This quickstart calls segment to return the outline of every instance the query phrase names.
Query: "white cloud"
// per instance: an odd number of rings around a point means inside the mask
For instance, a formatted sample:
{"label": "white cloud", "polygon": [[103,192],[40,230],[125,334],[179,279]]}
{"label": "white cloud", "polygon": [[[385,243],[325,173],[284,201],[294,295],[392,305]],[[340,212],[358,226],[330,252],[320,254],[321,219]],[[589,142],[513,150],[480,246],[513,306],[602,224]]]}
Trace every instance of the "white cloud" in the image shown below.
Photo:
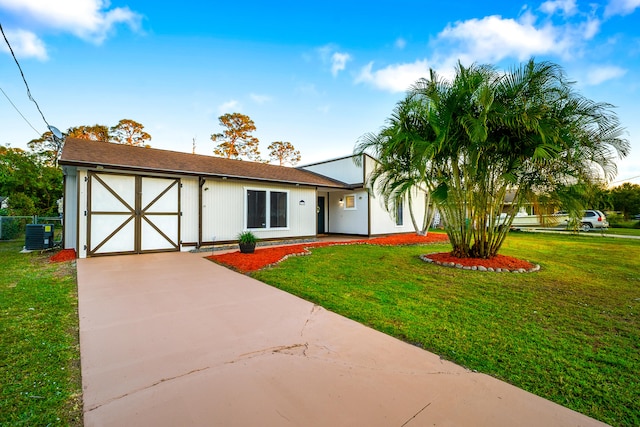
{"label": "white cloud", "polygon": [[611,0],[607,5],[605,9],[604,16],[607,17],[618,15],[624,16],[633,13],[636,9],[640,7],[640,0]]}
{"label": "white cloud", "polygon": [[540,6],[540,10],[548,15],[552,15],[559,11],[566,16],[570,16],[574,15],[577,11],[576,0],[549,0],[544,2]]}
{"label": "white cloud", "polygon": [[368,83],[379,89],[394,92],[401,92],[405,91],[414,83],[419,79],[423,77],[428,77],[429,73],[429,67],[426,60],[419,60],[413,63],[394,64],[380,70],[372,71],[373,67],[373,61],[362,68],[356,80],[356,83]]}
{"label": "white cloud", "polygon": [[109,9],[109,0],[59,0],[53,1],[31,0],[0,0],[0,8],[16,15],[33,31],[45,29],[52,29],[70,33],[85,40],[101,44],[117,24],[125,24],[136,31],[139,27],[141,16],[126,7],[120,7]]}
{"label": "white cloud", "polygon": [[229,113],[238,112],[242,109],[240,103],[236,100],[230,100],[218,106],[218,111],[221,115]]}
{"label": "white cloud", "polygon": [[621,77],[626,74],[627,70],[616,66],[603,66],[599,67],[595,67],[587,72],[586,81],[586,85],[597,85],[609,80]]}
{"label": "white cloud", "polygon": [[447,26],[438,36],[435,42],[436,46],[449,45],[454,56],[460,58],[464,63],[471,62],[498,62],[507,57],[514,57],[521,61],[536,55],[547,54],[565,55],[573,42],[570,38],[565,38],[557,28],[549,24],[539,27],[535,27],[535,17],[526,12],[519,20],[505,19],[499,16],[492,16],[460,22]]}
{"label": "white cloud", "polygon": [[[37,37],[34,33],[24,30],[6,30],[5,33],[16,56],[25,58],[32,57],[42,60],[48,59],[46,48],[42,40]],[[9,49],[3,40],[0,44],[0,50],[7,52],[9,52]]]}
{"label": "white cloud", "polygon": [[401,50],[405,48],[407,43],[406,40],[402,38],[398,38],[397,40],[396,38],[395,44],[394,42],[395,47]]}
{"label": "white cloud", "polygon": [[339,72],[344,70],[348,61],[352,59],[350,54],[342,52],[339,52],[337,46],[329,44],[316,49],[323,63],[330,64],[332,74],[335,78]]}
{"label": "white cloud", "polygon": [[331,62],[332,64],[331,68],[331,72],[334,77],[341,71],[343,71],[346,67],[346,63],[351,59],[350,55],[346,53],[334,52],[331,58]]}
{"label": "white cloud", "polygon": [[267,96],[269,95],[264,95],[251,93],[250,96],[251,99],[258,104],[263,104],[271,100],[271,97]]}

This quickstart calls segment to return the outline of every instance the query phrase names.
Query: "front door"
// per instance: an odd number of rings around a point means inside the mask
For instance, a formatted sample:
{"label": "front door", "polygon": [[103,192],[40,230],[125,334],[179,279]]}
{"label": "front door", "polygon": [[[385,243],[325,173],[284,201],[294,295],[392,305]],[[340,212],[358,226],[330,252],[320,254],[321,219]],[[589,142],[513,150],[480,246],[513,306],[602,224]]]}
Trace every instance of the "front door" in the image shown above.
{"label": "front door", "polygon": [[325,234],[325,196],[319,196],[317,202],[317,234]]}

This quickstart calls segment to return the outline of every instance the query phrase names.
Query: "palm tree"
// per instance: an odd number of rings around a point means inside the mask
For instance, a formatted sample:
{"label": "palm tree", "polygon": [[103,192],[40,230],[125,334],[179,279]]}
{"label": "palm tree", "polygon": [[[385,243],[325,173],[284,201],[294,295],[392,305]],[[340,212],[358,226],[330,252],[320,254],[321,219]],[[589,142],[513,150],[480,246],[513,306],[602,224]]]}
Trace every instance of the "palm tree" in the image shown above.
{"label": "palm tree", "polygon": [[[431,131],[421,116],[423,108],[419,100],[407,99],[399,102],[386,127],[379,132],[366,134],[360,138],[355,150],[354,159],[358,165],[362,162],[363,154],[370,153],[376,160],[375,167],[368,179],[367,185],[372,194],[380,194],[387,211],[396,215],[396,203],[406,197],[410,216],[414,229],[418,235],[426,235],[435,213],[431,202],[432,183],[424,164],[414,158],[417,151],[416,146],[422,139],[421,131]],[[415,212],[415,198],[423,198],[424,202],[422,219],[419,224]]]}
{"label": "palm tree", "polygon": [[[592,180],[596,175],[610,178],[615,175],[615,157],[628,154],[629,143],[621,137],[623,131],[611,105],[592,101],[576,92],[558,65],[531,60],[503,73],[488,65],[457,66],[455,76],[451,81],[443,79],[434,72],[414,84],[401,104],[409,105],[411,114],[405,117],[396,112],[389,127],[380,132],[377,144],[359,144],[363,148],[375,147],[383,159],[398,157],[406,162],[387,162],[401,170],[388,174],[386,187],[393,188],[410,176],[419,182],[428,182],[427,188],[432,191],[456,256],[489,258],[497,254],[504,241],[515,214],[523,204],[537,194],[550,194],[565,186]],[[505,195],[508,191],[514,194],[513,203],[503,212]]]}

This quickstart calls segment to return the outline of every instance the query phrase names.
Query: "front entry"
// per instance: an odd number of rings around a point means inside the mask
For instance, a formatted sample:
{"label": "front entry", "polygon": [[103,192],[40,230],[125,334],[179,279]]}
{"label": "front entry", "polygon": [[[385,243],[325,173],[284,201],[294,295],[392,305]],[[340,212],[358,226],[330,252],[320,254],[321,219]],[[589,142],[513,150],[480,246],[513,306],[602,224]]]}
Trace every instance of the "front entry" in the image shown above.
{"label": "front entry", "polygon": [[325,196],[319,196],[317,202],[317,234],[324,234],[325,232]]}
{"label": "front entry", "polygon": [[104,173],[89,172],[88,183],[87,256],[114,254],[128,254],[165,251],[179,251],[180,211],[180,180],[173,178],[162,178]]}

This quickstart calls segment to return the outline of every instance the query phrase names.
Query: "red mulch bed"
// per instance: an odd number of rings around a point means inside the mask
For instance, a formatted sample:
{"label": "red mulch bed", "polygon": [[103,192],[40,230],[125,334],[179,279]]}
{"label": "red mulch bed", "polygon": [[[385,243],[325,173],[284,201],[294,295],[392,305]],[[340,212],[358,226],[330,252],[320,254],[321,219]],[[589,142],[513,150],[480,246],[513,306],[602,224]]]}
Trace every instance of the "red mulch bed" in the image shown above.
{"label": "red mulch bed", "polygon": [[312,242],[308,243],[283,246],[258,248],[253,254],[243,254],[238,251],[224,254],[207,256],[206,258],[233,268],[241,272],[246,272],[255,271],[282,261],[288,257],[294,255],[304,255],[309,254],[307,248],[347,244],[399,245],[407,245],[443,242],[449,241],[447,235],[443,233],[430,233],[426,236],[419,236],[415,234],[404,234],[368,239],[356,240],[344,242]]}
{"label": "red mulch bed", "polygon": [[475,258],[459,258],[454,256],[449,253],[433,253],[433,254],[424,255],[433,261],[441,263],[453,263],[468,267],[479,266],[496,269],[499,268],[504,269],[515,270],[522,269],[529,270],[535,267],[534,265],[526,261],[520,259],[502,255],[497,255],[489,259]]}
{"label": "red mulch bed", "polygon": [[76,259],[76,251],[73,249],[64,249],[50,257],[49,260],[51,262],[64,262],[74,260]]}

